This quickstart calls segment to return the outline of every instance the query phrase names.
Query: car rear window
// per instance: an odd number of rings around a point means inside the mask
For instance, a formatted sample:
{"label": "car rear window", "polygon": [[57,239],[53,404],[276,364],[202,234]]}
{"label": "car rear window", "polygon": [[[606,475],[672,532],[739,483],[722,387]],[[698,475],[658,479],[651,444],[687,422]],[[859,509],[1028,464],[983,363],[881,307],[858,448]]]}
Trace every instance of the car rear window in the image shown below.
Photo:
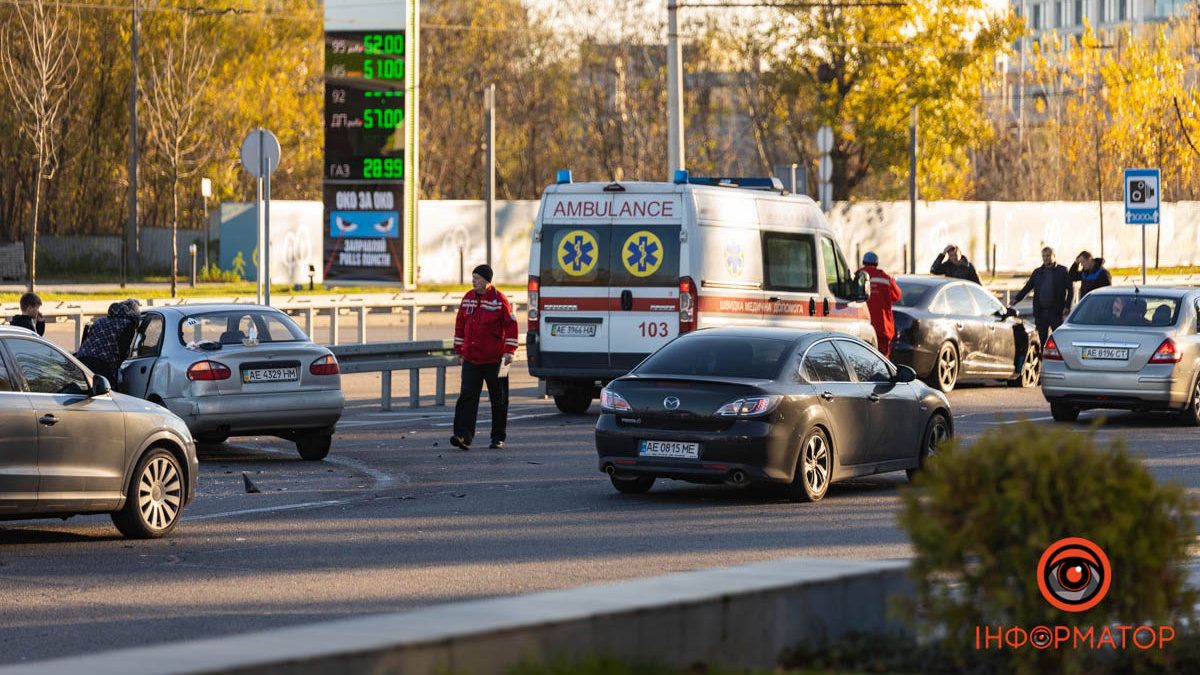
{"label": "car rear window", "polygon": [[1143,327],[1167,327],[1175,324],[1179,314],[1180,300],[1176,298],[1157,296],[1131,292],[1122,294],[1089,294],[1079,303],[1069,319],[1070,323],[1084,325]]}
{"label": "car rear window", "polygon": [[180,322],[179,337],[181,344],[208,342],[229,345],[239,344],[254,333],[260,343],[294,342],[309,340],[304,332],[287,316],[279,312],[257,309],[217,312],[193,315]]}
{"label": "car rear window", "polygon": [[909,282],[897,282],[901,290],[902,294],[901,299],[893,304],[898,306],[909,307],[914,307],[920,304],[927,295],[932,287],[931,285]]}
{"label": "car rear window", "polygon": [[694,334],[673,341],[645,360],[633,371],[637,374],[703,376],[760,379],[773,379],[779,375],[793,346],[792,341],[771,339],[724,336],[709,336]]}

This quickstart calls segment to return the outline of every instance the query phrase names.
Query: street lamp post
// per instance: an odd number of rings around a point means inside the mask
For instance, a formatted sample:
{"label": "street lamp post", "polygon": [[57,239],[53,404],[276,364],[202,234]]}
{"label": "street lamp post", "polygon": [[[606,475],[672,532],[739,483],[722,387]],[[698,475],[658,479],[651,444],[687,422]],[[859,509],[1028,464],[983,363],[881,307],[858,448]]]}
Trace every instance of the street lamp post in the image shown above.
{"label": "street lamp post", "polygon": [[668,180],[673,180],[675,171],[685,168],[683,116],[683,80],[681,71],[682,61],[682,54],[679,40],[677,12],[680,0],[668,0],[668,127]]}
{"label": "street lamp post", "polygon": [[208,178],[201,178],[201,193],[203,205],[203,216],[204,238],[205,246],[203,254],[203,266],[206,270],[209,265],[209,255],[211,226],[208,216],[207,203],[212,194],[212,181]]}

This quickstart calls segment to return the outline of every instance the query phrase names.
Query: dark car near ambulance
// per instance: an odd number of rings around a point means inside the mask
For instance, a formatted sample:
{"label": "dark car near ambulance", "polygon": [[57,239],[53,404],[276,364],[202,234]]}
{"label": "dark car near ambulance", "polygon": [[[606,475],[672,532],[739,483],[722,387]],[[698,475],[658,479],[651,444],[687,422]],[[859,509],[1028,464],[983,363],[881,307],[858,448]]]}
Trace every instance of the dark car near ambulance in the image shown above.
{"label": "dark car near ambulance", "polygon": [[847,335],[819,330],[756,328],[717,328],[697,331],[677,338],[602,390],[602,411],[595,432],[600,467],[620,493],[646,493],[659,478],[743,486],[755,483],[786,485],[796,501],[816,501],[825,496],[831,481],[906,469],[911,476],[952,432],[951,408],[945,396],[916,380],[913,369],[893,365],[863,341]]}

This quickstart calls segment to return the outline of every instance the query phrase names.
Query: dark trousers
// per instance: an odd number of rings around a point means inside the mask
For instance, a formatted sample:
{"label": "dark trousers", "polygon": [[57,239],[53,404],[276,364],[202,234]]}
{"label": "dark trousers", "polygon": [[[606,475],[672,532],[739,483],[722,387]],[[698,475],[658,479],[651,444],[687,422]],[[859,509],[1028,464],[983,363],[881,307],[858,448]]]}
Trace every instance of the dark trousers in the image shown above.
{"label": "dark trousers", "polygon": [[111,365],[97,359],[84,356],[86,357],[78,357],[80,362],[92,370],[94,374],[102,376],[109,380],[110,385],[114,390],[118,387],[117,376],[117,369]]}
{"label": "dark trousers", "polygon": [[1036,328],[1039,335],[1041,345],[1045,345],[1049,336],[1051,331],[1058,328],[1063,323],[1062,309],[1044,309],[1038,308],[1034,310]]}
{"label": "dark trousers", "polygon": [[456,404],[453,431],[454,435],[470,444],[475,436],[479,404],[483,385],[486,381],[491,407],[491,441],[505,441],[506,435],[509,389],[509,378],[499,378],[500,363],[475,364],[465,360],[462,365],[462,377],[460,394]]}

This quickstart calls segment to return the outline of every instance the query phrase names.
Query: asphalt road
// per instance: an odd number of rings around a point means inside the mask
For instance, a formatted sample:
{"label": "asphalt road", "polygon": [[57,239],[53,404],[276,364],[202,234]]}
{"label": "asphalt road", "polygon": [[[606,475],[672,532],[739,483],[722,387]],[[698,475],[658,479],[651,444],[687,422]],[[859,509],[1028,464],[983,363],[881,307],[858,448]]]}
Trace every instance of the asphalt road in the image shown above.
{"label": "asphalt road", "polygon": [[[289,444],[275,439],[240,439],[202,454],[200,494],[174,535],[163,541],[125,541],[105,517],[0,524],[0,664],[189,638],[215,636],[354,615],[397,611],[434,603],[557,588],[789,556],[901,558],[910,552],[895,519],[902,472],[839,484],[819,504],[792,504],[774,493],[661,482],[645,496],[619,496],[597,469],[590,435],[595,416],[566,416],[540,398],[527,375],[515,377],[508,449],[459,452],[448,445],[451,409],[378,411],[378,377],[363,375],[344,379],[351,403],[326,463],[302,463]],[[1193,442],[1196,432],[1163,419],[1117,414],[1098,432],[1102,441],[1121,435],[1156,474],[1200,491],[1200,451]],[[1023,417],[1053,425],[1038,391],[989,386],[962,389],[951,394],[958,434],[967,440]],[[262,491],[245,493],[244,475]],[[1085,433],[1090,414],[1072,428]]]}

